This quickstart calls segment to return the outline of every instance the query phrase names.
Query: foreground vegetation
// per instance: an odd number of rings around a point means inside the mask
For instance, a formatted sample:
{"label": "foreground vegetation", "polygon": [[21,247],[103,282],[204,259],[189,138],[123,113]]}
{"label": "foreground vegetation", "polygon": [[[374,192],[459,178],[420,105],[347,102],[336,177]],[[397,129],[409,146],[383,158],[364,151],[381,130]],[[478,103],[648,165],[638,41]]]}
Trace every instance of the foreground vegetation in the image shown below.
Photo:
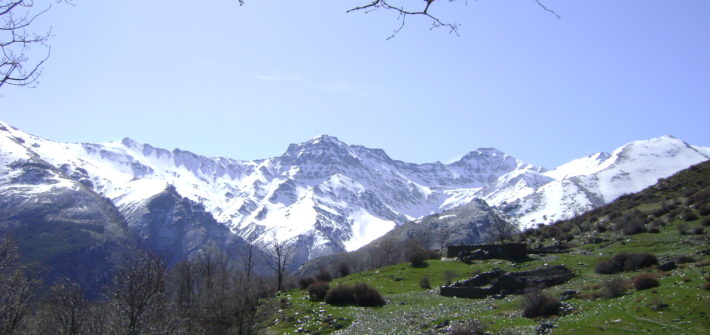
{"label": "foreground vegetation", "polygon": [[[660,334],[702,334],[710,332],[710,237],[707,233],[710,225],[710,163],[705,163],[691,168],[640,193],[626,196],[611,204],[579,217],[524,232],[512,239],[535,247],[556,246],[559,253],[531,255],[530,261],[516,262],[495,259],[475,261],[470,265],[454,259],[426,260],[426,266],[415,267],[410,263],[401,263],[351,275],[333,280],[330,287],[347,284],[366,283],[380,292],[386,301],[384,307],[339,307],[312,300],[306,290],[294,289],[280,294],[282,307],[267,330],[268,334],[306,333],[321,334],[482,334],[484,329],[491,334],[535,334],[549,332],[563,334],[622,334],[637,333]],[[498,268],[508,271],[519,271],[559,264],[566,265],[577,275],[566,283],[544,290],[543,294],[553,299],[566,298],[552,317],[523,317],[525,308],[530,306],[530,296],[511,295],[479,299],[448,298],[439,296],[438,287],[452,280],[467,278],[475,274]]]}

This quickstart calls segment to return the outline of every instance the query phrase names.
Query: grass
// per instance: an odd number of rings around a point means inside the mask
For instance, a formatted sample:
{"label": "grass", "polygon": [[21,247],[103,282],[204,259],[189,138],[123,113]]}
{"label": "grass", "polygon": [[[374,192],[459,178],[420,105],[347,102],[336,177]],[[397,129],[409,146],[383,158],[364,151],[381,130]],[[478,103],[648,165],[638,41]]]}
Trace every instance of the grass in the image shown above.
{"label": "grass", "polygon": [[[567,283],[544,290],[555,297],[565,290],[579,290],[581,294],[597,292],[599,284],[613,276],[597,274],[593,271],[595,263],[621,252],[651,252],[661,260],[673,258],[681,254],[694,254],[708,245],[689,241],[698,237],[688,235],[680,238],[672,224],[662,228],[659,234],[645,233],[621,237],[614,243],[582,246],[564,254],[533,256],[533,260],[521,263],[498,260],[480,261],[470,265],[451,260],[428,260],[429,267],[415,268],[405,263],[356,274],[334,280],[330,285],[366,283],[380,291],[387,301],[386,305],[378,308],[338,307],[310,301],[305,290],[292,290],[283,295],[289,300],[289,307],[281,310],[278,323],[268,329],[268,334],[295,334],[299,328],[312,334],[417,334],[426,332],[444,321],[459,322],[476,319],[490,326],[487,330],[494,334],[504,329],[511,329],[523,333],[531,333],[539,321],[522,317],[520,307],[522,296],[508,296],[499,300],[489,298],[480,300],[442,297],[438,295],[438,287],[444,284],[444,273],[451,270],[458,274],[457,279],[468,278],[471,273],[499,268],[509,271],[519,271],[547,265],[565,264],[578,275]],[[710,256],[695,257],[698,262],[683,265],[666,276],[659,278],[661,286],[642,291],[630,290],[624,296],[610,299],[594,299],[574,298],[567,301],[573,308],[571,314],[551,318],[557,326],[554,333],[617,334],[641,333],[654,334],[697,334],[710,332],[710,296],[702,287],[710,267],[696,265],[710,260]],[[652,268],[613,275],[628,279],[641,273],[656,271]],[[420,287],[420,280],[428,276],[433,289],[425,290]],[[668,308],[659,311],[653,310],[653,303],[658,301],[668,304]],[[619,233],[608,232],[605,237],[613,241]]]}
{"label": "grass", "polygon": [[[669,218],[664,216],[669,222],[656,233],[643,233],[628,235],[612,230],[600,233],[592,229],[581,231],[574,226],[569,233],[575,238],[570,242],[573,246],[568,253],[547,255],[533,255],[531,261],[520,263],[498,260],[477,261],[469,265],[453,260],[427,260],[428,266],[416,268],[407,263],[385,267],[336,279],[330,285],[366,283],[380,291],[387,302],[386,306],[375,308],[349,307],[336,307],[309,301],[307,293],[302,290],[293,290],[283,294],[289,304],[279,312],[278,322],[267,329],[267,334],[289,334],[300,333],[299,329],[310,334],[438,334],[437,325],[447,322],[451,325],[460,325],[475,319],[487,325],[490,333],[497,334],[504,330],[512,330],[521,334],[535,334],[535,327],[541,320],[523,318],[520,307],[523,296],[507,296],[500,299],[468,299],[440,297],[437,288],[445,283],[444,273],[457,273],[456,279],[468,278],[473,273],[499,268],[508,271],[522,271],[546,265],[562,264],[573,270],[577,276],[565,283],[543,291],[557,298],[565,290],[577,290],[580,294],[564,303],[572,307],[569,313],[547,319],[556,325],[555,334],[710,334],[710,294],[703,287],[710,272],[710,256],[705,251],[710,243],[710,234],[679,235],[677,225],[687,225],[690,230],[700,226],[707,216],[688,221],[678,217]],[[684,203],[688,187],[708,189],[709,162],[699,168],[687,171],[678,178],[668,178],[652,190],[657,200],[650,201],[648,195],[624,197],[617,202],[594,211],[583,218],[590,228],[609,213],[617,212],[617,218],[634,209],[648,215],[660,207],[662,202]],[[667,272],[658,271],[655,267],[609,275],[595,273],[594,268],[597,263],[619,253],[650,253],[655,255],[661,264],[685,255],[695,257],[695,262],[679,264],[677,269]],[[643,273],[650,273],[659,279],[660,286],[639,291],[630,289],[623,296],[609,299],[596,297],[603,282],[615,277],[628,280]],[[419,285],[424,277],[429,278],[432,289],[424,289]],[[602,237],[606,242],[594,244],[587,243],[590,237]],[[550,244],[551,240],[538,240],[534,243]]]}

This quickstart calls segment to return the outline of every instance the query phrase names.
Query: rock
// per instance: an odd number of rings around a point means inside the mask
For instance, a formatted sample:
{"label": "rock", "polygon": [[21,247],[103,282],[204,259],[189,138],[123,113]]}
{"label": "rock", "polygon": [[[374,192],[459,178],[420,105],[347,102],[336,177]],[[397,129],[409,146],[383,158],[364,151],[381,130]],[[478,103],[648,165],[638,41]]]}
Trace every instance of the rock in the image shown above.
{"label": "rock", "polygon": [[544,321],[539,324],[539,325],[535,327],[537,334],[548,334],[557,326],[548,321]]}
{"label": "rock", "polygon": [[569,290],[562,292],[560,295],[560,300],[565,301],[570,299],[576,296],[579,292],[575,290]]}
{"label": "rock", "polygon": [[456,282],[451,285],[440,287],[440,294],[443,296],[448,296],[470,298],[483,298],[494,295],[515,294],[521,294],[530,290],[538,290],[563,283],[574,276],[573,272],[563,265],[555,265],[526,271],[505,273],[501,270],[495,270],[477,275],[468,279]]}
{"label": "rock", "polygon": [[434,326],[435,329],[440,329],[448,327],[450,324],[450,320],[444,320],[444,321],[439,323],[435,325]]}
{"label": "rock", "polygon": [[676,269],[677,267],[676,263],[674,261],[670,261],[665,263],[664,263],[659,266],[658,267],[659,270],[666,271],[670,271]]}

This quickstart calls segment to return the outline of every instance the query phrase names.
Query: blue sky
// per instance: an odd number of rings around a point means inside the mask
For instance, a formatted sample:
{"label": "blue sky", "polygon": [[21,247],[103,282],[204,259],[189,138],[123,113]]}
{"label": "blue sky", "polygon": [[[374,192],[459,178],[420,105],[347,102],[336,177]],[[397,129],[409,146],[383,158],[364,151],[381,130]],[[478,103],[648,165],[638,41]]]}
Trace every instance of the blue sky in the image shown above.
{"label": "blue sky", "polygon": [[331,134],[346,142],[384,149],[393,158],[413,162],[449,161],[479,147],[495,147],[532,164],[550,167],[599,151],[609,151],[628,142],[671,134],[693,144],[710,145],[710,1],[610,0],[548,0],[543,2],[561,15],[561,20],[539,8],[533,0],[435,1],[431,11],[444,20],[460,23],[459,38],[442,29],[430,30],[427,20],[412,18],[394,39],[385,40],[398,25],[396,14],[382,11],[345,14],[346,9],[367,1],[290,1],[248,0],[242,8],[233,0],[186,1],[180,0],[108,0],[96,1],[76,0],[75,6],[57,5],[36,23],[36,27],[52,26],[51,54],[37,88],[0,88],[0,119],[26,131],[52,140],[76,142],[105,142],[128,137],[166,149],[179,148],[200,154],[245,159],[265,158],[281,154],[289,143],[305,141],[320,134]]}

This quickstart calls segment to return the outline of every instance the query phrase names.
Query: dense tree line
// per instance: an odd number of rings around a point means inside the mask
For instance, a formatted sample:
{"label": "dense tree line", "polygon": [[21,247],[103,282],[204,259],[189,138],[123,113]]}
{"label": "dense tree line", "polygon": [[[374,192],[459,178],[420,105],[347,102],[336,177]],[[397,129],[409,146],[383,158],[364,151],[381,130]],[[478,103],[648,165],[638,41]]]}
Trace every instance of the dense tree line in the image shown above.
{"label": "dense tree line", "polygon": [[228,258],[220,255],[206,255],[197,261],[183,261],[169,270],[164,260],[142,252],[125,261],[115,274],[112,283],[105,288],[100,299],[88,301],[77,284],[67,281],[59,281],[47,288],[40,279],[42,272],[19,264],[17,249],[7,237],[0,241],[0,335],[27,334],[57,334],[61,335],[100,334],[130,335],[153,334],[170,335],[175,334],[238,335],[255,334],[268,321],[275,306],[273,300],[275,288],[267,284],[274,282],[230,266]]}

